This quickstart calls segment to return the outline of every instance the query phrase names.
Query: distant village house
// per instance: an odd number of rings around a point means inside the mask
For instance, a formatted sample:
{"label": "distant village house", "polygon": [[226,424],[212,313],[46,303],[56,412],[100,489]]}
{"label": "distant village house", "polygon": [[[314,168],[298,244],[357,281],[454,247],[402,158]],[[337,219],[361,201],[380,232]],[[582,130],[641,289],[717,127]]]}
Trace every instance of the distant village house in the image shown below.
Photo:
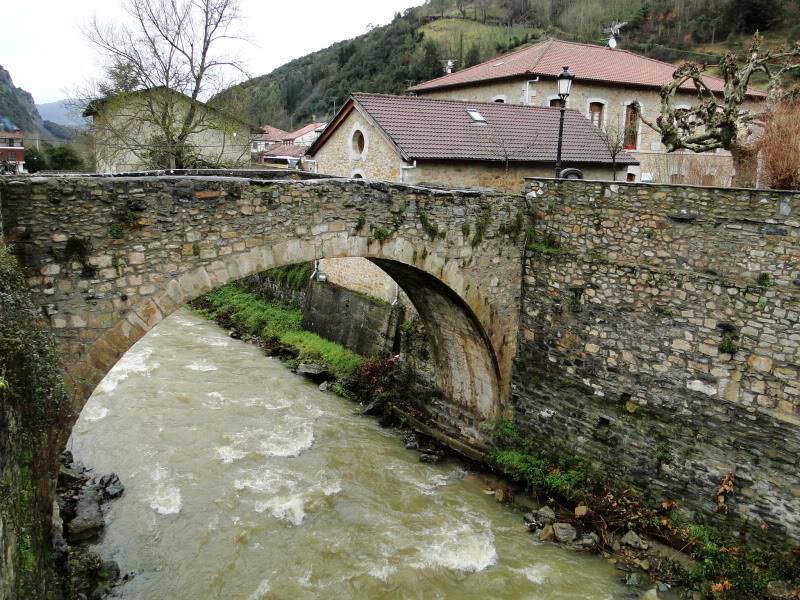
{"label": "distant village house", "polygon": [[23,140],[23,134],[20,129],[16,128],[12,131],[4,131],[0,130],[0,170],[12,173],[22,173],[24,169],[25,159],[25,152]]}
{"label": "distant village house", "polygon": [[[97,171],[113,173],[171,167],[169,157],[165,150],[169,147],[163,139],[163,131],[153,122],[163,114],[173,113],[174,130],[178,131],[182,120],[193,103],[189,97],[165,88],[158,88],[127,93],[90,102],[84,113],[84,117],[92,117]],[[187,139],[188,162],[193,166],[237,166],[249,163],[251,148],[251,129],[250,124],[201,102],[196,102],[197,119]]]}
{"label": "distant village house", "polygon": [[253,134],[251,146],[251,152],[255,155],[265,151],[272,146],[276,144],[281,144],[286,137],[291,134],[281,129],[268,125],[264,125],[259,133]]}
{"label": "distant village house", "polygon": [[[306,165],[320,173],[349,177],[461,188],[486,188],[519,193],[524,190],[524,178],[534,176],[553,177],[556,158],[560,111],[556,108],[469,101],[440,100],[420,97],[367,94],[355,94],[343,107],[320,137],[309,149]],[[565,115],[562,163],[568,177],[597,179],[624,179],[629,168],[638,165],[637,160],[625,151],[613,156],[597,128],[578,111],[568,110]]]}

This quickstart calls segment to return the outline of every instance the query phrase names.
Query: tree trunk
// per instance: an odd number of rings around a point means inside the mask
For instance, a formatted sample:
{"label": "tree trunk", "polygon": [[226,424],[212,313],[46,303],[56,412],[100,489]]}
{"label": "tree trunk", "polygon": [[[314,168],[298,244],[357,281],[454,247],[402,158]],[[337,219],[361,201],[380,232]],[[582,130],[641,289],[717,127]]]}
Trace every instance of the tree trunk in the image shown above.
{"label": "tree trunk", "polygon": [[731,184],[733,187],[754,188],[756,185],[757,169],[757,152],[751,149],[738,146],[734,146],[730,150],[733,162],[734,172]]}

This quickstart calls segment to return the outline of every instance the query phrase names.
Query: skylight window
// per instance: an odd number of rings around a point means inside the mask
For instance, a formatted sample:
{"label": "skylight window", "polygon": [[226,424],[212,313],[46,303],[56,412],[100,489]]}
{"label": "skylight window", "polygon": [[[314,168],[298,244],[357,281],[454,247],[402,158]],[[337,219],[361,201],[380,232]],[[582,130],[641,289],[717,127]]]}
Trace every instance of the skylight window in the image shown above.
{"label": "skylight window", "polygon": [[501,61],[494,63],[493,67],[497,67],[502,65],[505,64],[505,61]]}
{"label": "skylight window", "polygon": [[467,112],[473,121],[474,122],[486,122],[485,118],[478,110],[474,109],[467,109]]}

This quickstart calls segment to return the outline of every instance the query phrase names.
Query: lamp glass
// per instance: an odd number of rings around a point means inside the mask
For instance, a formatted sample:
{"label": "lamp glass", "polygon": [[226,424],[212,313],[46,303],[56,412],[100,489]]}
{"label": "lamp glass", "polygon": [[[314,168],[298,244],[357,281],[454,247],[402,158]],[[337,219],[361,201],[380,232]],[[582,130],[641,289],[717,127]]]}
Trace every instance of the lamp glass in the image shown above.
{"label": "lamp glass", "polygon": [[572,81],[574,76],[570,71],[569,73],[568,67],[564,67],[564,70],[559,74],[557,82],[558,90],[558,95],[563,98],[569,97]]}

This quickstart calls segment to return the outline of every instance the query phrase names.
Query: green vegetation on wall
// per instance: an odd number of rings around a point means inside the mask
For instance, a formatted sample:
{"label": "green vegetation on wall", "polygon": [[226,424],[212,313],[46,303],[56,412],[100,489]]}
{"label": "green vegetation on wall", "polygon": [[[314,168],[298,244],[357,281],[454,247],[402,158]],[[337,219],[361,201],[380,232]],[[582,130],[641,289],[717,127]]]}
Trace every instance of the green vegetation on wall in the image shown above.
{"label": "green vegetation on wall", "polygon": [[57,457],[63,442],[60,438],[70,405],[61,380],[56,349],[51,330],[41,323],[40,314],[32,302],[26,280],[8,249],[0,245],[0,458],[0,546],[5,550],[0,557],[0,597],[21,598],[60,598],[61,585],[55,572],[51,549],[49,517],[54,495],[53,483],[57,466]]}
{"label": "green vegetation on wall", "polygon": [[267,342],[279,343],[294,349],[299,361],[318,362],[326,366],[339,381],[347,381],[353,379],[365,359],[335,343],[302,329],[302,314],[301,309],[268,302],[232,284],[217,289],[207,294],[195,302],[195,306],[201,308],[206,315],[217,320],[228,320],[248,337],[258,337]]}

